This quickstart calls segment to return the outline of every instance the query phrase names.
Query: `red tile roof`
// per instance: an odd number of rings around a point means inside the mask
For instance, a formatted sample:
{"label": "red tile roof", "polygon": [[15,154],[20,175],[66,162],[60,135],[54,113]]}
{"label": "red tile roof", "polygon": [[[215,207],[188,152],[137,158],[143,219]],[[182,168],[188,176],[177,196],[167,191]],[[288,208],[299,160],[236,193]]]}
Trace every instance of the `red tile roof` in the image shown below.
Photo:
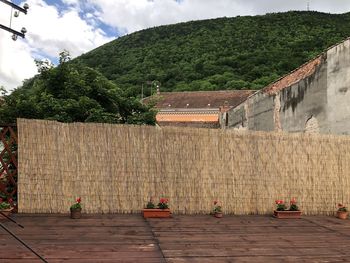
{"label": "red tile roof", "polygon": [[262,92],[271,95],[275,94],[279,91],[294,84],[307,77],[313,74],[318,66],[321,64],[322,59],[322,55],[304,64],[287,75],[284,76],[275,82],[272,83],[266,87],[262,89]]}
{"label": "red tile roof", "polygon": [[[179,108],[184,109],[188,108],[195,109],[214,108],[218,108],[225,105],[226,101],[226,105],[230,107],[234,107],[244,101],[248,96],[252,95],[256,91],[252,90],[226,90],[224,91],[207,91],[185,92],[162,92],[158,95],[153,96],[153,98],[159,98],[158,102],[156,103],[156,107],[160,109],[170,109]],[[142,101],[147,104],[151,98],[149,96]]]}
{"label": "red tile roof", "polygon": [[276,94],[279,91],[292,85],[309,76],[313,74],[317,68],[322,62],[322,61],[325,57],[328,51],[337,46],[346,42],[350,40],[350,38],[347,38],[337,43],[330,47],[315,58],[307,62],[291,72],[277,80],[261,90],[261,91],[270,95]]}
{"label": "red tile roof", "polygon": [[315,58],[309,61],[282,77],[276,81],[270,84],[264,88],[258,91],[257,94],[261,92],[269,95],[273,95],[286,88],[312,75],[315,71],[322,63],[328,51],[337,46],[350,40],[350,38],[347,38],[342,41],[330,47]]}

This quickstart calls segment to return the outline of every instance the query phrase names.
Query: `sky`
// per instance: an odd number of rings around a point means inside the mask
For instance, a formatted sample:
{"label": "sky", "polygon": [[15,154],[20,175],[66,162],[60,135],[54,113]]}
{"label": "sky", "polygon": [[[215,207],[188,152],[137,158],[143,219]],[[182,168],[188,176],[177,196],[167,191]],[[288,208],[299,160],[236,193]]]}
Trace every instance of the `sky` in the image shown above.
{"label": "sky", "polygon": [[196,20],[224,17],[231,17],[247,15],[257,15],[274,12],[282,12],[292,10],[307,10],[308,5],[310,10],[331,13],[342,13],[350,11],[350,0],[218,0],[33,0],[23,1],[11,0],[22,7],[25,2],[29,4],[28,15],[21,14],[17,17],[11,16],[11,8],[0,1],[0,23],[19,31],[24,27],[28,30],[25,39],[19,38],[15,42],[11,38],[11,34],[0,29],[0,85],[10,91],[21,85],[23,80],[33,77],[37,72],[34,59],[42,60],[48,59],[57,65],[58,55],[62,50],[68,50],[73,58],[126,34],[156,26]]}

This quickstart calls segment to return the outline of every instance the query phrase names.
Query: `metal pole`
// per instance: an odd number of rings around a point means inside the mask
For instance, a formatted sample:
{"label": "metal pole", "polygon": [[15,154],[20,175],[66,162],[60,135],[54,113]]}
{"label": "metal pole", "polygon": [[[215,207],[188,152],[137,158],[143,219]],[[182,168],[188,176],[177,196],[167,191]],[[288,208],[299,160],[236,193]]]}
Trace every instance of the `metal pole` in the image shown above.
{"label": "metal pole", "polygon": [[0,23],[0,28],[12,33],[19,36],[23,38],[25,38],[25,35],[22,33],[12,29],[1,24]]}

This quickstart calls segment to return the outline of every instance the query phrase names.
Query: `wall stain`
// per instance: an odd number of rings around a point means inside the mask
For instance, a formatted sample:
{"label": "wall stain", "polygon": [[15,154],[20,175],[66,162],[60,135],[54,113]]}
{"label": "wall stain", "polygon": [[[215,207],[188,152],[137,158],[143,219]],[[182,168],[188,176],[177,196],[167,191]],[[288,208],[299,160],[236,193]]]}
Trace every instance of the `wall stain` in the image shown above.
{"label": "wall stain", "polygon": [[348,91],[348,87],[343,87],[339,89],[339,92],[342,93],[346,93]]}
{"label": "wall stain", "polygon": [[284,112],[290,108],[291,107],[293,112],[294,112],[298,104],[303,101],[305,94],[306,94],[308,85],[304,85],[306,84],[301,82],[304,82],[302,81],[298,83],[297,91],[293,92],[292,87],[282,90],[282,97],[284,102],[283,111]]}
{"label": "wall stain", "polygon": [[[297,83],[287,88],[281,90],[282,96],[283,102],[284,100],[283,112],[284,112],[290,108],[292,108],[293,114],[298,104],[303,101],[304,97],[307,92],[308,88],[312,86],[312,82],[313,83],[317,81],[317,77],[319,74],[320,69],[321,71],[321,67],[317,67],[313,73],[314,74],[312,74],[306,78],[301,80]],[[296,86],[297,84],[297,89],[295,88]]]}

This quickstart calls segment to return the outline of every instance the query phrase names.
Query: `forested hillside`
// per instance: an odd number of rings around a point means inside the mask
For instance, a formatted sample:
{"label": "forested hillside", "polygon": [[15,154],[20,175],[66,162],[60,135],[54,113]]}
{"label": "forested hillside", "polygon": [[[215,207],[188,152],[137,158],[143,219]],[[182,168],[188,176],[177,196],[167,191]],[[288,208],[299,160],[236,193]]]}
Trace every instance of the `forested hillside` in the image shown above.
{"label": "forested hillside", "polygon": [[299,66],[321,52],[328,47],[350,36],[350,13],[338,15],[313,12],[296,12],[277,13],[251,17],[220,18],[216,19],[190,22],[158,27],[140,31],[117,39],[88,53],[81,56],[76,60],[96,69],[130,95],[140,95],[142,83],[146,94],[150,93],[150,87],[146,82],[156,80],[161,82],[161,91],[244,89],[259,89]]}

